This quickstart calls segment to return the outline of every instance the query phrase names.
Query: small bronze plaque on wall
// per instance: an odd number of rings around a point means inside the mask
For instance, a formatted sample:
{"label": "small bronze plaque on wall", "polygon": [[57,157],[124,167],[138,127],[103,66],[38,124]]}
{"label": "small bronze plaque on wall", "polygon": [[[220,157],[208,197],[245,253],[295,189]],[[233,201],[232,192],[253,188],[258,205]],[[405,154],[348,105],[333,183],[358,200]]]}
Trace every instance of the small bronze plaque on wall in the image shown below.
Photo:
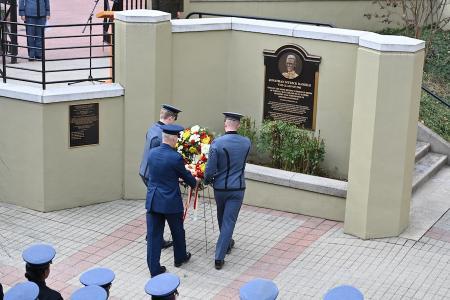
{"label": "small bronze plaque on wall", "polygon": [[92,103],[90,104],[70,105],[69,108],[69,131],[70,147],[74,147],[99,144],[99,103]]}
{"label": "small bronze plaque on wall", "polygon": [[271,120],[280,120],[292,123],[303,128],[313,130],[315,129],[317,98],[317,91],[319,68],[321,57],[310,55],[301,47],[296,45],[285,45],[274,51],[264,51],[265,77],[264,106],[264,113],[263,118]]}

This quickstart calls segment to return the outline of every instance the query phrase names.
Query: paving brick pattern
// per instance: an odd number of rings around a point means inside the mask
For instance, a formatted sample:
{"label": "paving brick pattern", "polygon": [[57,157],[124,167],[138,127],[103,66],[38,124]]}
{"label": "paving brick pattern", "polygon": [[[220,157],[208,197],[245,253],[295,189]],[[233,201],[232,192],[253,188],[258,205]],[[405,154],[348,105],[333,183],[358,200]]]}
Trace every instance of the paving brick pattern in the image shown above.
{"label": "paving brick pattern", "polygon": [[[264,277],[274,280],[280,289],[279,299],[319,299],[329,289],[339,284],[352,284],[359,288],[368,299],[450,299],[450,212],[448,212],[418,241],[401,238],[393,238],[364,241],[343,233],[342,223],[300,215],[247,206],[242,207],[235,234],[236,246],[226,258],[225,268],[219,271],[214,269],[214,247],[218,234],[215,219],[215,205],[207,203],[199,205],[198,220],[193,220],[192,212],[186,221],[187,249],[193,253],[191,261],[180,268],[173,267],[173,254],[171,249],[162,251],[161,263],[181,277],[180,299],[238,299],[238,288],[245,282],[256,277]],[[47,242],[53,244],[58,251],[47,284],[60,291],[67,299],[73,290],[81,286],[78,279],[83,271],[96,266],[109,267],[115,271],[116,277],[111,292],[111,299],[150,299],[142,289],[149,278],[146,260],[144,201],[120,200],[113,202],[49,213],[41,213],[8,204],[0,203],[0,282],[7,288],[24,279],[24,264],[21,258],[21,251],[32,242]]]}

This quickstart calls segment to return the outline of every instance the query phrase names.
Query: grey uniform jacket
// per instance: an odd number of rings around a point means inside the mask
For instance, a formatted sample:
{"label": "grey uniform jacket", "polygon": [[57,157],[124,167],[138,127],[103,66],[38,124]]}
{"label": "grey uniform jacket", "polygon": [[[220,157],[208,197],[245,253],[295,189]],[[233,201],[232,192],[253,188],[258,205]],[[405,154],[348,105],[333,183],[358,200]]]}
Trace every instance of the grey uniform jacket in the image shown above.
{"label": "grey uniform jacket", "polygon": [[162,139],[162,131],[161,126],[165,124],[159,121],[149,128],[146,135],[146,139],[141,163],[139,173],[141,177],[146,185],[149,179],[149,172],[147,163],[149,152],[152,149],[161,145]]}
{"label": "grey uniform jacket", "polygon": [[235,132],[227,132],[225,135],[215,139],[211,145],[207,164],[205,172],[205,183],[212,183],[215,190],[220,191],[238,191],[245,190],[245,166],[248,154],[250,150],[251,144],[249,139],[240,135]]}

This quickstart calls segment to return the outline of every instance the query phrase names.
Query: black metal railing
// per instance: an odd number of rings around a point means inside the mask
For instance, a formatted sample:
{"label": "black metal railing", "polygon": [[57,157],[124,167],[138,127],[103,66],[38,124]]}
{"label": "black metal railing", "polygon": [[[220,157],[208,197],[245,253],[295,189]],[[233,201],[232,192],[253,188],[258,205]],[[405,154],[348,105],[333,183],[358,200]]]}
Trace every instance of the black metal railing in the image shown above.
{"label": "black metal railing", "polygon": [[[9,80],[13,80],[40,84],[44,90],[49,84],[76,83],[90,81],[110,81],[114,82],[115,73],[114,54],[114,34],[115,28],[113,22],[109,22],[111,29],[111,33],[102,33],[103,23],[72,24],[56,25],[42,25],[26,24],[15,22],[1,21],[1,30],[2,67],[1,74],[4,84]],[[15,26],[27,28],[34,28],[35,35],[20,33],[13,33],[7,29],[11,26]],[[20,60],[18,64],[12,64],[17,59],[36,61],[40,63],[38,69],[36,63],[29,67],[21,66]],[[63,67],[58,67],[58,62],[76,61],[79,65],[71,68]],[[92,70],[110,69],[109,76],[93,76]],[[93,66],[93,61],[100,59],[109,59],[107,65]],[[110,49],[109,54],[93,54],[95,50],[100,48],[105,49]],[[69,76],[66,73],[78,71],[89,71],[89,74]],[[31,46],[27,43],[27,39],[35,39],[42,46]],[[107,44],[103,43],[101,37],[105,35],[110,36],[112,42]],[[23,75],[17,76],[9,74],[9,70],[20,70]],[[31,58],[26,54],[30,50],[35,50],[36,58]],[[49,80],[48,75],[58,73],[58,79]],[[41,73],[39,80],[34,78],[31,74],[37,73]],[[6,50],[12,47],[20,50],[15,53]],[[69,46],[61,46],[57,41],[63,41]],[[93,33],[96,28],[100,29],[98,33]],[[89,66],[83,66],[87,60]],[[50,29],[52,34],[46,34]],[[15,36],[15,40],[8,37]],[[9,58],[12,63],[6,62]],[[75,33],[81,30],[81,34]],[[88,33],[84,33],[87,28]],[[60,55],[56,54],[60,51]]]}
{"label": "black metal railing", "polygon": [[115,0],[121,2],[122,2],[122,10],[126,10],[141,9],[147,9],[147,1],[145,0]]}
{"label": "black metal railing", "polygon": [[258,20],[271,21],[281,22],[294,23],[310,25],[319,26],[331,27],[334,28],[335,26],[331,24],[325,23],[316,22],[302,21],[296,20],[282,19],[270,18],[251,16],[240,15],[224,14],[213,13],[203,12],[191,12],[186,16],[186,20],[197,14],[198,18],[203,18],[203,16],[220,17],[231,17],[242,18]]}
{"label": "black metal railing", "polygon": [[[0,0],[0,13],[2,21],[6,21],[17,22],[17,0]],[[11,45],[17,44],[17,36],[9,33],[17,33],[17,25],[12,25],[5,28],[1,27],[0,28],[0,35],[4,34],[1,30],[6,29],[6,33],[11,41]],[[17,55],[17,48],[10,46],[4,50],[13,55]],[[13,64],[16,59],[12,59]]]}
{"label": "black metal railing", "polygon": [[115,11],[131,10],[136,9],[147,9],[148,7],[147,0],[113,0],[113,5],[111,8],[109,4],[110,0],[103,0],[104,3],[103,8],[106,11],[110,10]]}
{"label": "black metal railing", "polygon": [[442,104],[448,108],[450,108],[450,103],[446,101],[442,98],[437,95],[427,87],[424,85],[422,85],[422,90],[426,92],[429,95],[436,100],[437,100]]}

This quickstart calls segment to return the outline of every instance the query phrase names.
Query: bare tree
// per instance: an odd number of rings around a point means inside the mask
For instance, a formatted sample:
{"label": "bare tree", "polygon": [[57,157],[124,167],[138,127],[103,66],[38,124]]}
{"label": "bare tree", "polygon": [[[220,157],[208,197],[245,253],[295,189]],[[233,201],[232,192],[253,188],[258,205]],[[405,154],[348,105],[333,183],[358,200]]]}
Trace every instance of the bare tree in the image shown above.
{"label": "bare tree", "polygon": [[403,26],[412,33],[415,38],[422,38],[424,27],[429,26],[430,31],[427,37],[426,52],[427,53],[431,46],[433,38],[437,30],[442,29],[446,24],[450,22],[450,16],[444,15],[446,5],[450,4],[450,0],[374,0],[372,3],[378,6],[378,12],[374,13],[367,13],[363,15],[369,19],[374,18],[385,24],[391,24],[396,17],[398,19],[402,21],[397,25]]}

